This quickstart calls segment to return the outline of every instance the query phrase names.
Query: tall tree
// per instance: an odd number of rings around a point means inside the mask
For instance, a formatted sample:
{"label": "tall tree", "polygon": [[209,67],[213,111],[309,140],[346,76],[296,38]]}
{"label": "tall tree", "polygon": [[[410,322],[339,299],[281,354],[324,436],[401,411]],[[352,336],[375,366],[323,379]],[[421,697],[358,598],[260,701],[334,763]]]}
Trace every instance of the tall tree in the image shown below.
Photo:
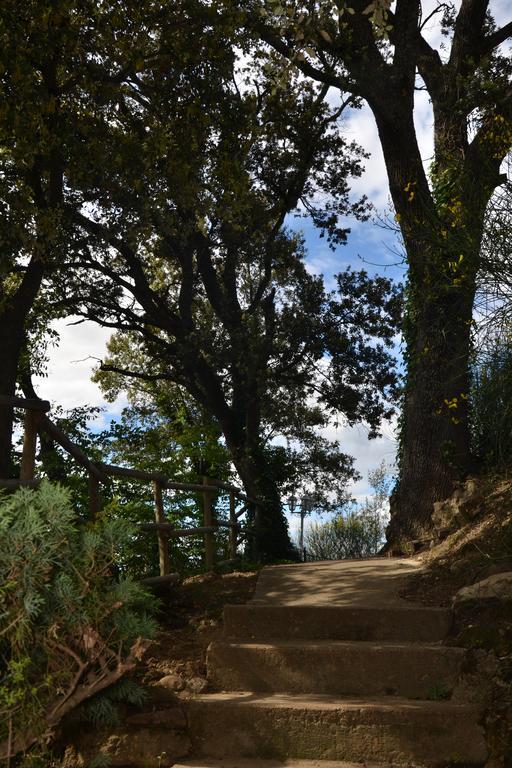
{"label": "tall tree", "polygon": [[[428,532],[433,502],[449,494],[453,481],[471,468],[468,416],[469,362],[472,315],[486,207],[495,189],[504,182],[499,167],[512,146],[512,92],[510,56],[499,47],[512,36],[512,21],[497,29],[489,11],[489,0],[462,0],[461,4],[439,2],[430,14],[420,0],[349,0],[321,0],[316,2],[253,0],[241,3],[249,28],[309,79],[364,98],[374,115],[386,164],[390,191],[407,253],[408,267],[407,307],[404,328],[407,380],[401,425],[400,476],[393,500],[389,542],[398,548]],[[428,92],[433,108],[435,153],[429,178],[422,161],[414,123],[415,91],[418,84]],[[441,52],[428,42],[426,31],[435,21],[447,40]]]}
{"label": "tall tree", "polygon": [[[63,207],[75,198],[68,179],[68,165],[73,157],[75,171],[83,150],[82,135],[90,119],[91,100],[119,83],[139,58],[146,44],[148,24],[155,13],[162,13],[159,4],[148,0],[138,3],[112,1],[100,4],[90,0],[78,4],[72,0],[29,0],[21,5],[14,0],[5,0],[0,8],[0,346],[2,353],[0,372],[0,394],[13,396],[20,373],[20,362],[30,328],[42,320],[33,318],[37,297],[44,281],[48,287],[56,271],[65,270],[70,238]],[[12,473],[11,450],[13,415],[11,408],[0,407],[0,478]],[[122,58],[124,70],[118,65]]]}
{"label": "tall tree", "polygon": [[[55,87],[56,70],[58,65],[59,34],[52,35],[49,31],[53,23],[51,10],[44,24],[37,14],[29,19],[17,4],[6,2],[0,14],[0,92],[2,99],[0,114],[0,206],[2,217],[0,233],[1,243],[0,272],[0,346],[2,350],[2,364],[0,368],[0,394],[11,396],[15,394],[19,364],[26,338],[28,317],[38,294],[45,273],[54,257],[56,234],[63,191],[62,160],[60,150],[60,133],[57,127],[59,116]],[[0,477],[8,477],[12,471],[11,450],[13,415],[12,408],[0,407]],[[36,44],[44,47],[44,56],[36,53]]]}
{"label": "tall tree", "polygon": [[[386,345],[392,340],[400,299],[387,280],[373,282],[364,274],[345,273],[339,277],[340,297],[327,295],[320,279],[310,276],[304,265],[301,239],[284,232],[285,217],[302,205],[332,242],[344,242],[347,233],[339,217],[349,213],[365,215],[365,202],[349,200],[348,177],[360,173],[360,149],[344,141],[336,125],[342,109],[328,107],[324,101],[326,90],[293,77],[277,82],[272,57],[264,67],[241,71],[237,59],[232,21],[209,3],[175,3],[171,16],[159,18],[152,29],[153,58],[148,51],[135,72],[97,104],[83,139],[84,147],[95,147],[70,175],[70,182],[89,205],[68,205],[65,212],[78,231],[74,247],[77,258],[62,291],[72,307],[84,316],[122,333],[114,338],[106,368],[125,376],[179,383],[219,424],[234,464],[250,496],[262,500],[256,535],[260,554],[268,558],[286,555],[291,550],[276,483],[270,471],[266,449],[269,428],[288,408],[297,431],[299,411],[312,423],[324,423],[329,412],[342,410],[351,423],[365,416],[374,428],[389,409],[385,400],[395,380]],[[141,349],[142,368],[119,366],[119,343]],[[325,409],[302,407],[307,397],[324,400]],[[190,49],[190,34],[198,43]]]}

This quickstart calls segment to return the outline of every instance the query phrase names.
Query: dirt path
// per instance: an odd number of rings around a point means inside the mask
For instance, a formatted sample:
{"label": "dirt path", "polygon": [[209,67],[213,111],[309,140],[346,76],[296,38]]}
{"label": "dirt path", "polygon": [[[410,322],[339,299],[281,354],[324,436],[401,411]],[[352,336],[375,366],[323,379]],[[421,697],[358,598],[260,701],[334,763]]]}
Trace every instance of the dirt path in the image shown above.
{"label": "dirt path", "polygon": [[253,604],[290,606],[291,605],[344,605],[372,607],[381,606],[397,606],[403,602],[399,595],[407,577],[421,570],[420,561],[412,559],[373,558],[356,560],[313,562],[296,565],[271,566],[265,568],[260,574],[252,602]]}

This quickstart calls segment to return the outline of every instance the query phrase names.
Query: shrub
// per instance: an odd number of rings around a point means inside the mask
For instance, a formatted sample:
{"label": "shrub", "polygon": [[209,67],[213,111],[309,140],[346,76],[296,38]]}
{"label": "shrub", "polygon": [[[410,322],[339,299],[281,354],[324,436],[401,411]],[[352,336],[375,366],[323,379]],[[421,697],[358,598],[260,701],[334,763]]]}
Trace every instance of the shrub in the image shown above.
{"label": "shrub", "polygon": [[342,510],[333,519],[323,523],[312,523],[306,531],[304,541],[308,559],[315,560],[332,560],[376,556],[384,541],[385,531],[388,516],[385,510],[392,481],[386,463],[382,462],[380,466],[369,474],[369,482],[374,491],[373,495],[369,497],[361,504],[354,504],[354,508],[348,511]]}
{"label": "shrub", "polygon": [[357,511],[342,515],[338,515],[332,520],[322,523],[312,523],[305,534],[305,545],[308,559],[315,560],[334,560],[350,558],[368,557],[377,554],[382,545],[384,533],[384,524],[379,516],[365,514]]}
{"label": "shrub", "polygon": [[83,702],[116,684],[124,674],[133,668],[144,652],[156,628],[153,599],[137,584],[128,578],[118,579],[113,576],[116,554],[133,535],[131,528],[119,520],[87,526],[77,521],[67,490],[43,480],[39,491],[22,489],[0,501],[0,760],[9,758],[47,737],[65,714]]}

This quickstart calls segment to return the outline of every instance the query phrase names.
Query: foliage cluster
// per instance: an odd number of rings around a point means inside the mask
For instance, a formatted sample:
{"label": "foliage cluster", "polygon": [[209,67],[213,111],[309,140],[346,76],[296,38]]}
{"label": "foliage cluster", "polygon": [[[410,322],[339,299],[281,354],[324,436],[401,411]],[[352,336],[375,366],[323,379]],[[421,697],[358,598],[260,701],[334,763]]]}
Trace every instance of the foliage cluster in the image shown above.
{"label": "foliage cluster", "polygon": [[114,576],[117,554],[133,534],[131,527],[120,519],[91,526],[80,524],[71,505],[69,491],[44,481],[38,491],[23,489],[1,500],[0,513],[0,759],[14,755],[48,736],[67,712],[104,691],[104,696],[90,705],[90,715],[96,719],[112,711],[112,701],[123,699],[133,702],[140,700],[140,691],[122,678],[140,659],[156,629],[154,600],[134,581]]}

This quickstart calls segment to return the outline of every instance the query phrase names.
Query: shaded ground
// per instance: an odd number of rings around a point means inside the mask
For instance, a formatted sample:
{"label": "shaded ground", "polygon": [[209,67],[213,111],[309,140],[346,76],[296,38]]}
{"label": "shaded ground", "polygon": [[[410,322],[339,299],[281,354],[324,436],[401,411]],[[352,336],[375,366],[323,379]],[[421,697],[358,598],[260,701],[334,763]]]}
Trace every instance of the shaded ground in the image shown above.
{"label": "shaded ground", "polygon": [[467,518],[461,526],[447,535],[445,539],[419,556],[426,568],[408,577],[401,593],[405,599],[431,606],[454,606],[454,616],[449,643],[470,649],[476,664],[481,664],[483,671],[482,679],[475,678],[473,695],[487,702],[483,721],[488,745],[492,755],[487,765],[491,768],[512,768],[512,599],[497,599],[454,601],[454,597],[460,589],[500,573],[512,572],[512,480],[488,477],[478,480],[478,492],[474,503],[470,503],[465,513]]}
{"label": "shaded ground", "polygon": [[255,587],[258,574],[254,572],[237,572],[228,574],[207,574],[195,576],[185,580],[182,585],[174,588],[166,595],[161,596],[163,604],[162,613],[160,619],[163,626],[139,670],[138,677],[142,683],[147,684],[171,674],[179,675],[185,681],[195,678],[206,678],[206,650],[210,642],[218,637],[222,631],[222,612],[225,604],[243,604],[252,597]]}
{"label": "shaded ground", "polygon": [[[127,765],[134,751],[133,726],[151,728],[141,733],[141,740],[145,742],[159,733],[158,718],[176,719],[176,741],[156,742],[151,755],[167,754],[168,765],[179,761],[187,749],[186,724],[180,709],[181,698],[206,691],[206,652],[208,645],[222,635],[222,612],[226,604],[244,604],[254,597],[256,603],[298,605],[338,605],[356,604],[396,606],[404,601],[431,606],[451,606],[453,597],[460,588],[499,572],[512,569],[512,481],[495,482],[488,480],[466,522],[449,533],[442,542],[412,559],[391,560],[386,558],[272,567],[264,571],[257,585],[258,573],[207,574],[193,577],[162,595],[161,630],[137,672],[137,678],[151,694],[142,710],[129,708],[123,713],[123,725],[112,737],[126,742],[125,754],[120,746],[114,765]],[[512,712],[510,698],[512,687],[512,617],[501,605],[469,605],[457,614],[450,643],[476,649],[480,655],[492,651],[497,655],[498,667],[490,673],[493,701],[486,717],[486,733],[494,754],[499,756],[496,768],[512,768]],[[161,729],[168,740],[168,726]],[[160,767],[160,757],[152,761]],[[376,570],[382,576],[375,580]],[[162,678],[169,678],[162,687]]]}
{"label": "shaded ground", "polygon": [[166,589],[158,595],[162,604],[159,620],[162,628],[132,677],[145,688],[146,696],[142,705],[118,705],[118,721],[91,723],[80,709],[74,711],[63,724],[55,744],[55,756],[64,756],[64,760],[44,763],[54,768],[88,768],[93,765],[129,766],[138,765],[147,768],[165,768],[187,755],[190,748],[186,719],[181,704],[181,698],[196,694],[206,689],[206,651],[209,643],[220,636],[222,612],[225,604],[243,604],[252,597],[258,573],[253,572],[238,572],[229,574],[205,574],[186,579],[181,585]]}

